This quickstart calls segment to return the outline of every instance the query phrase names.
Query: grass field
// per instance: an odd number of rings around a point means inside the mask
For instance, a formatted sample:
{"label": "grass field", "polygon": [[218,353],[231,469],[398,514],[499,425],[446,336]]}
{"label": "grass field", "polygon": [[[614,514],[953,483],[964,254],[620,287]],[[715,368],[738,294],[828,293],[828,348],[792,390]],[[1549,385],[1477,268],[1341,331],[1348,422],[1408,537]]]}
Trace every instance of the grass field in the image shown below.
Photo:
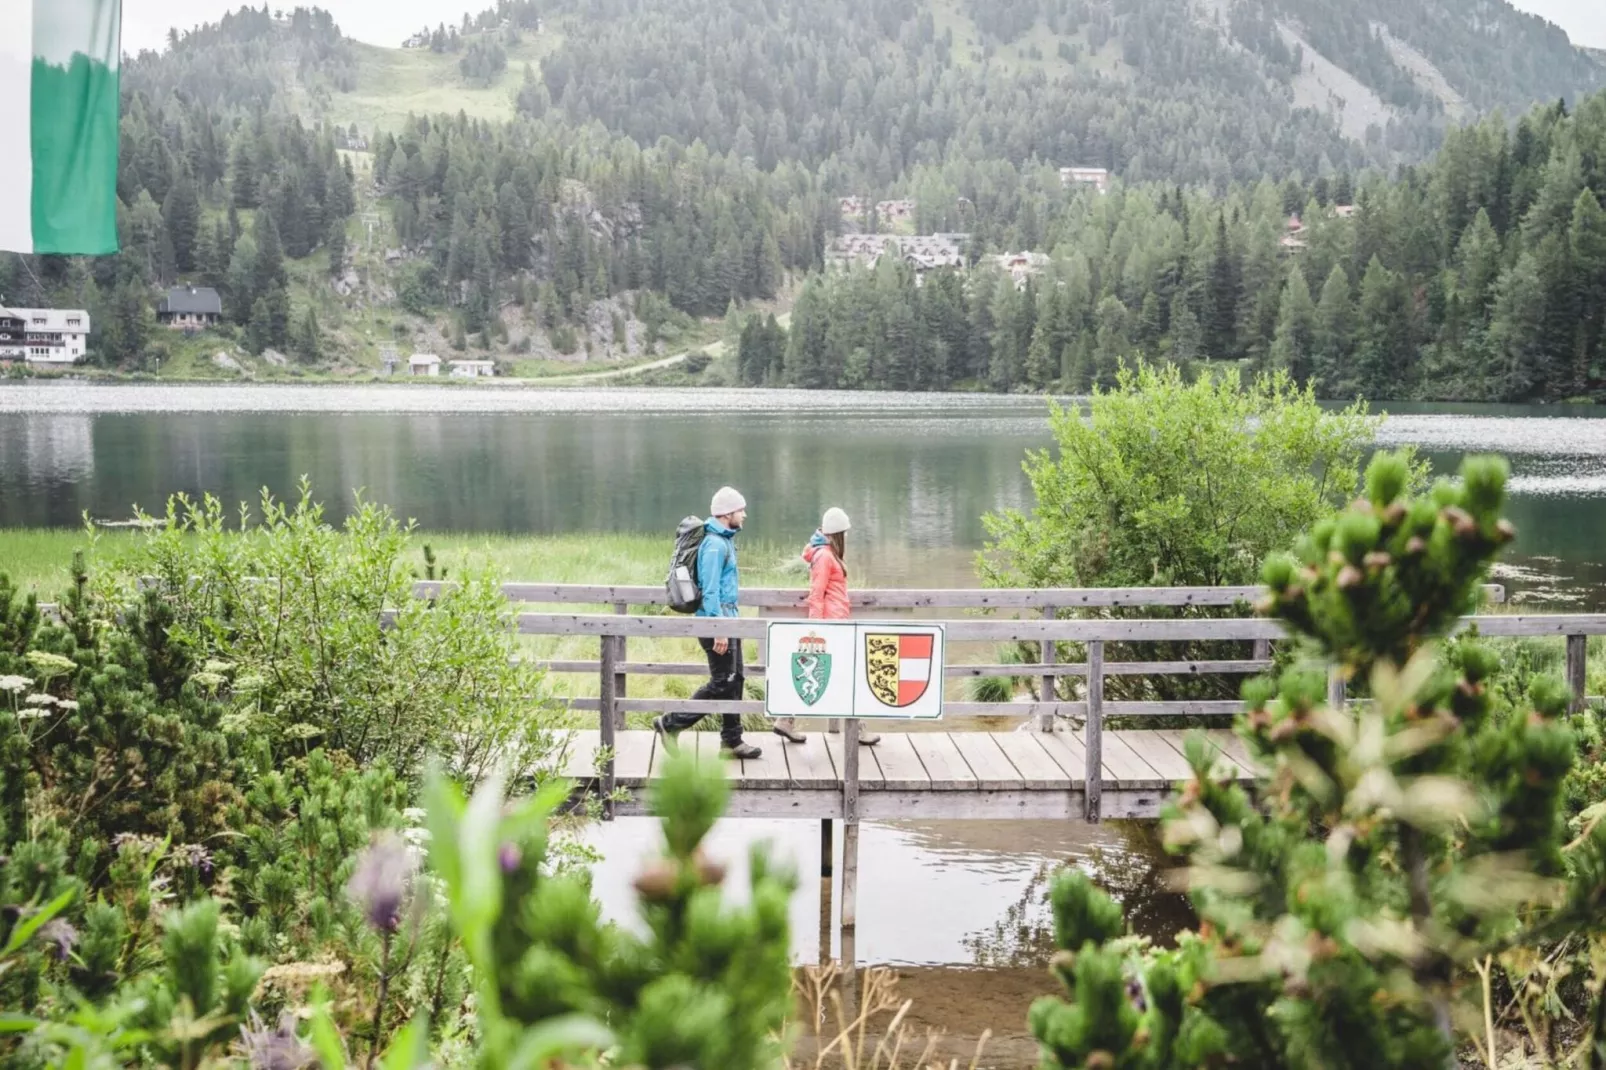
{"label": "grass field", "polygon": [[355,122],[363,131],[398,131],[409,115],[465,114],[471,118],[503,122],[514,116],[514,98],[523,80],[526,63],[539,70],[540,59],[555,48],[562,38],[553,33],[528,36],[508,51],[508,67],[487,87],[467,85],[457,65],[461,54],[432,52],[427,49],[402,49],[355,43],[358,59],[356,88],[353,92],[334,94],[327,107],[327,117],[342,126]]}

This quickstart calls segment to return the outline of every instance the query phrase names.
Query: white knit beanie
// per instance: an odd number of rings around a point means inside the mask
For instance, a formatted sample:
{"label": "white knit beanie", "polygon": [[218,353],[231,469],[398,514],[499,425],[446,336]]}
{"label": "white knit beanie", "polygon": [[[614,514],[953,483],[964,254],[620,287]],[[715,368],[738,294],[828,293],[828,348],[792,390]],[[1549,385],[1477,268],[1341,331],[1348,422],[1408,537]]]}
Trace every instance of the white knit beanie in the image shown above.
{"label": "white knit beanie", "polygon": [[746,502],[741,493],[728,486],[720,488],[713,496],[710,507],[709,516],[716,518],[730,515],[746,508]]}
{"label": "white knit beanie", "polygon": [[838,534],[850,530],[851,524],[849,517],[840,507],[830,507],[824,514],[820,528],[821,533],[827,535]]}

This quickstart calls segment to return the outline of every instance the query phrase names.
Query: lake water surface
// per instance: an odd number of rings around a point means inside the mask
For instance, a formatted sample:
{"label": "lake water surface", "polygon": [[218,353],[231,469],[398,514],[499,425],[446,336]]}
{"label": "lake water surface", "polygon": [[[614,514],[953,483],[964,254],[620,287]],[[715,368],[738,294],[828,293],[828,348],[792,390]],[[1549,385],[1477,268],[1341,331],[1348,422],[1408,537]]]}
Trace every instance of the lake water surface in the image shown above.
{"label": "lake water surface", "polygon": [[[1038,398],[740,391],[474,389],[406,384],[362,387],[167,387],[52,383],[0,385],[0,526],[77,526],[84,511],[103,519],[127,518],[134,503],[155,511],[174,491],[253,501],[263,486],[285,497],[304,473],[338,519],[357,488],[432,530],[547,533],[601,530],[665,534],[680,516],[704,511],[710,490],[726,481],[744,489],[751,505],[750,530],[762,542],[792,543],[811,529],[824,505],[841,504],[853,517],[861,574],[887,586],[969,585],[985,512],[1030,504],[1020,465],[1025,450],[1047,446],[1046,402]],[[862,831],[859,924],[852,959],[898,966],[918,1024],[947,1030],[962,1061],[984,1027],[997,1033],[990,1065],[1029,1066],[1037,1061],[1023,1022],[1030,1000],[1054,988],[1045,968],[1050,943],[1045,881],[1058,866],[1077,865],[1096,873],[1125,903],[1137,929],[1162,940],[1187,920],[1178,900],[1164,892],[1149,831],[1114,823],[1094,828],[1043,822],[941,822],[866,825]],[[1511,514],[1520,536],[1502,577],[1517,597],[1594,609],[1606,607],[1606,419],[1585,408],[1389,405],[1379,445],[1415,444],[1442,473],[1452,471],[1466,452],[1501,451],[1513,465]],[[710,850],[736,866],[729,883],[739,890],[748,844],[768,838],[804,875],[792,912],[799,963],[844,953],[831,925],[822,925],[817,822],[726,821],[715,832]],[[595,884],[609,915],[628,921],[632,913],[629,879],[656,841],[655,823],[624,819],[591,832],[605,856]]]}
{"label": "lake water surface", "polygon": [[[0,526],[76,526],[85,511],[98,518],[127,518],[134,504],[159,511],[169,493],[214,493],[227,502],[254,501],[262,487],[287,496],[303,474],[338,519],[358,488],[429,530],[549,533],[599,530],[662,533],[684,514],[704,511],[711,488],[727,482],[744,489],[751,506],[749,532],[760,541],[789,544],[811,529],[825,505],[840,504],[855,518],[856,552],[867,575],[887,585],[972,584],[971,555],[984,541],[983,514],[1030,501],[1020,463],[1026,450],[1048,445],[1045,400],[1038,398],[777,391],[575,390],[398,384],[370,386],[188,386],[29,383],[0,385]],[[1513,464],[1511,515],[1520,533],[1505,579],[1516,593],[1597,606],[1606,587],[1600,544],[1606,525],[1606,419],[1587,407],[1381,405],[1392,413],[1382,424],[1380,445],[1417,444],[1439,471],[1452,472],[1467,451],[1501,451]]]}

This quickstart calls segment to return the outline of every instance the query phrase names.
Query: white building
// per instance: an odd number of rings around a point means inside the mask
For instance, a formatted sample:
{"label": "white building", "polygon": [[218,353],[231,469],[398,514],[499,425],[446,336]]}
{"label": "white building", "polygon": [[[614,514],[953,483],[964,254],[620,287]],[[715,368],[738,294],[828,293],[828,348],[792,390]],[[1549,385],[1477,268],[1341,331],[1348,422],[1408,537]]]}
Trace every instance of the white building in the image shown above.
{"label": "white building", "polygon": [[450,361],[450,376],[456,378],[493,377],[495,372],[495,364],[493,360],[459,359]]}
{"label": "white building", "polygon": [[440,358],[434,354],[415,353],[409,359],[409,373],[413,376],[439,376],[441,363]]}
{"label": "white building", "polygon": [[90,317],[85,310],[60,309],[12,308],[0,310],[0,359],[24,359],[30,363],[42,365],[70,365],[83,360],[87,354],[87,340],[90,330]]}
{"label": "white building", "polygon": [[1086,184],[1094,186],[1101,194],[1107,192],[1110,184],[1110,173],[1106,168],[1076,167],[1060,167],[1061,184],[1068,187],[1074,184]]}

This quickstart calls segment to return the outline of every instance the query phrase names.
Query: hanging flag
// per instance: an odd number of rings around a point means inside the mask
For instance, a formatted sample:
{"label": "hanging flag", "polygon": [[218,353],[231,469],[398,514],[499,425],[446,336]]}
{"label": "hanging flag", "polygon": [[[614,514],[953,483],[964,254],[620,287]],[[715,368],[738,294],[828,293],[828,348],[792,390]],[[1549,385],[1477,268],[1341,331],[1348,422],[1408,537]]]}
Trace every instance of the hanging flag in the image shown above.
{"label": "hanging flag", "polygon": [[26,253],[108,254],[118,250],[116,224],[121,0],[0,0],[0,127],[11,150],[0,170],[0,249]]}

